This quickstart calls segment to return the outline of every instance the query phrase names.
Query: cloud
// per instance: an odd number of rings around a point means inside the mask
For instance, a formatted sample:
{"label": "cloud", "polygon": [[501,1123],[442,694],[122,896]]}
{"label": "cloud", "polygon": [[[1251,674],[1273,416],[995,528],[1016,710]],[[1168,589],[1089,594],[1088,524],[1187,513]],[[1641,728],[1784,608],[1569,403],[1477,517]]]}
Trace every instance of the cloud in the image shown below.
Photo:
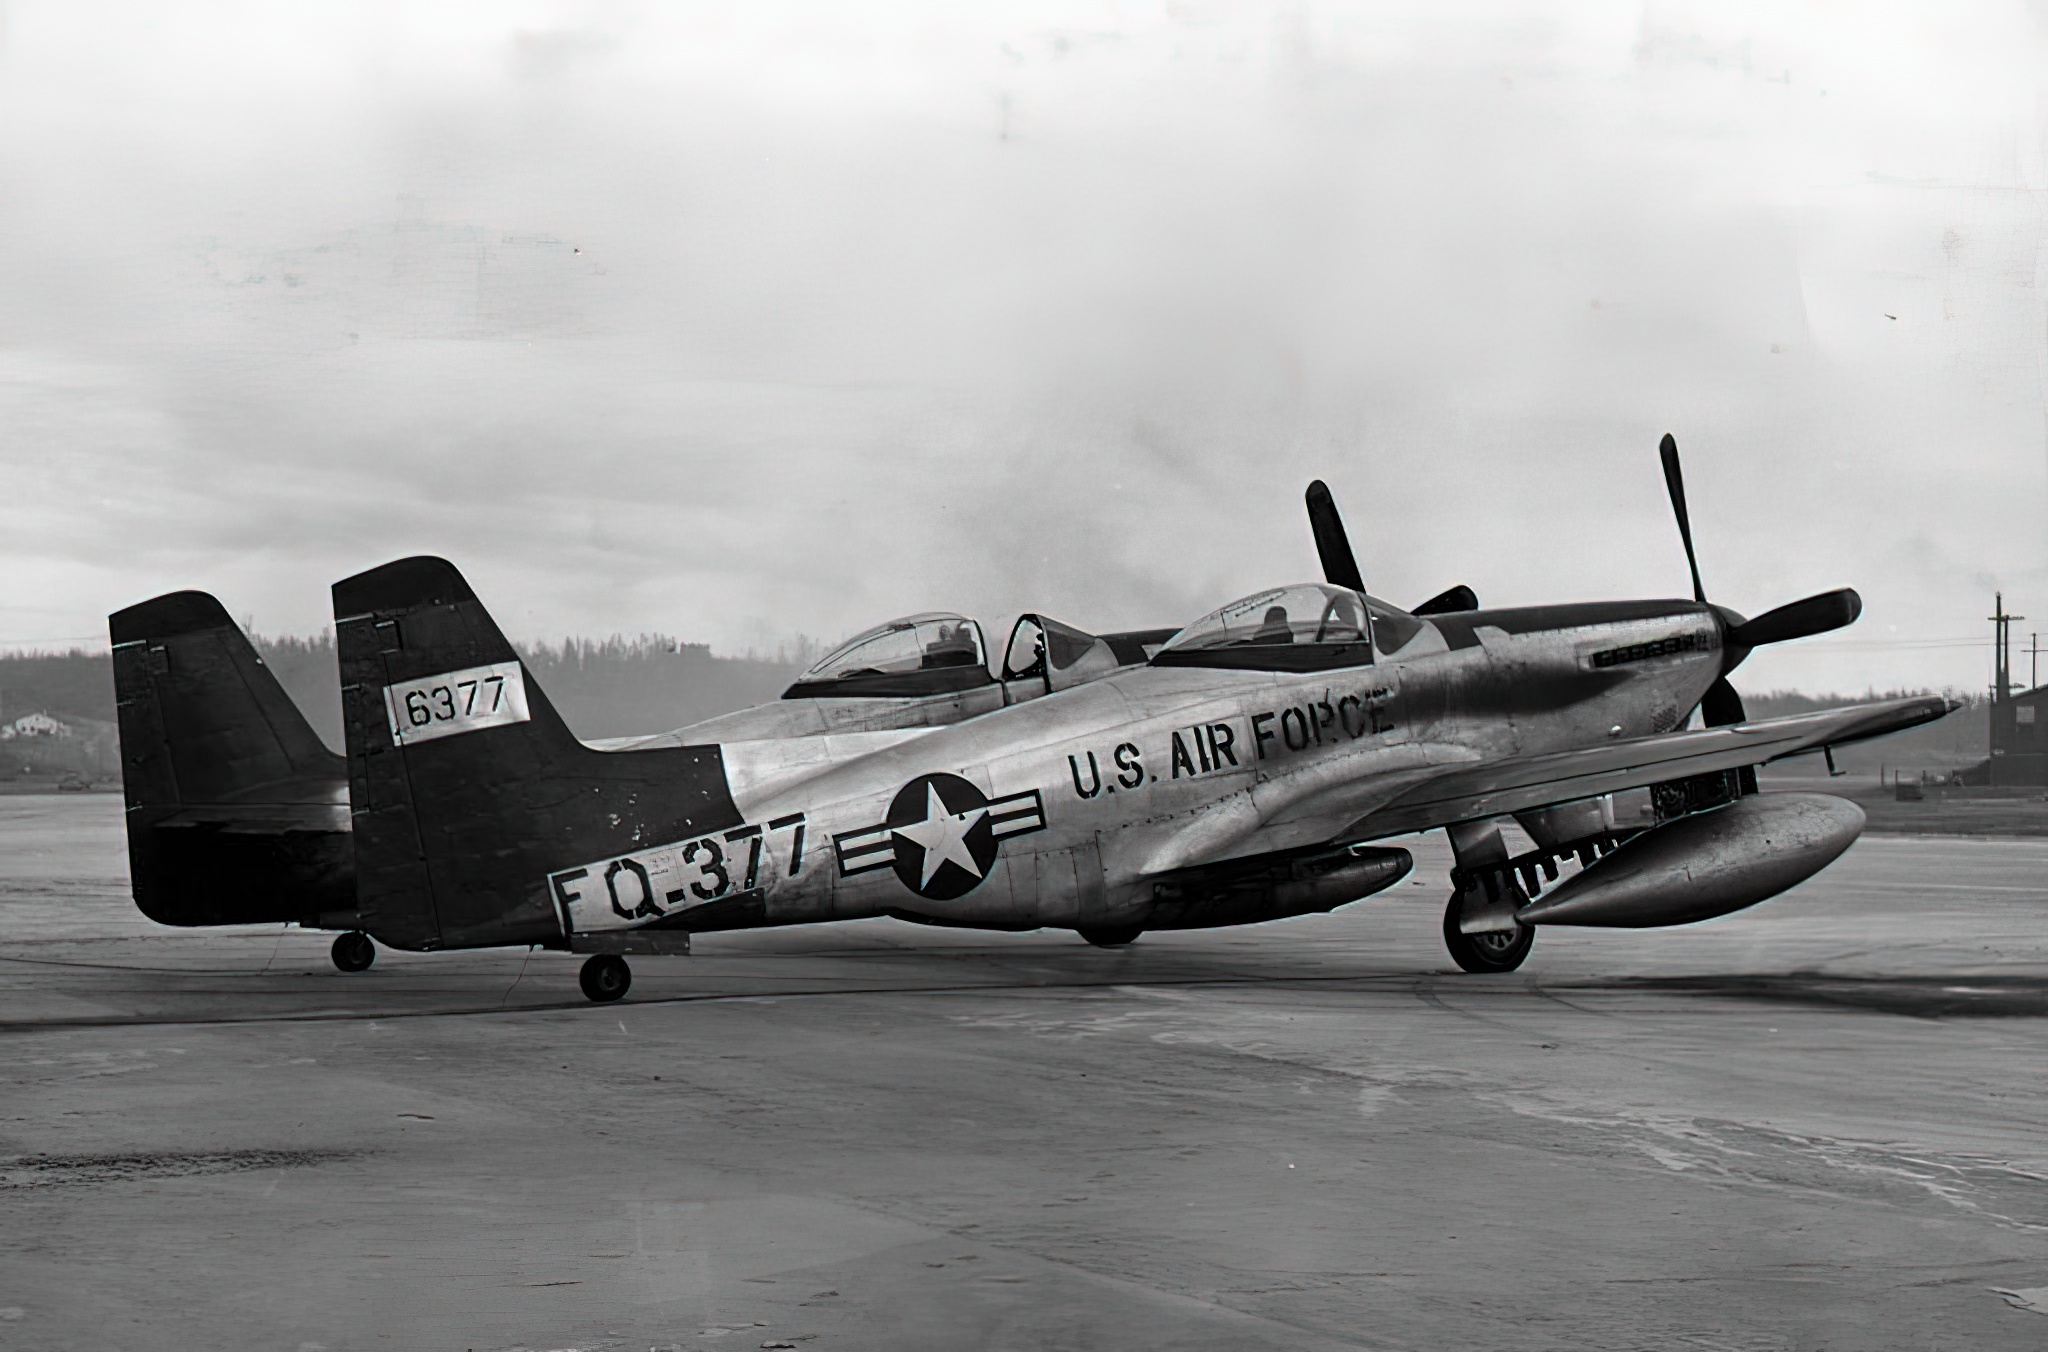
{"label": "cloud", "polygon": [[[729,647],[848,633],[893,612],[1042,610],[1097,627],[1179,623],[1236,594],[1314,571],[1299,493],[1317,475],[1337,488],[1375,590],[1411,603],[1459,581],[1497,602],[1686,590],[1652,449],[1666,429],[1685,446],[1709,592],[1747,612],[1848,582],[1870,603],[1858,639],[1976,632],[1992,581],[2018,602],[2048,582],[2044,492],[2039,26],[2016,8],[1957,25],[1904,5],[1845,24],[1826,6],[986,6],[536,4],[242,8],[17,4],[0,55],[0,171],[18,188],[0,201],[0,528],[0,639],[93,632],[106,611],[162,589],[201,585],[275,632],[319,629],[333,578],[413,550],[454,557],[521,636],[667,629]],[[1825,640],[1754,657],[1749,685],[1978,684],[1981,649],[1860,649]]]}

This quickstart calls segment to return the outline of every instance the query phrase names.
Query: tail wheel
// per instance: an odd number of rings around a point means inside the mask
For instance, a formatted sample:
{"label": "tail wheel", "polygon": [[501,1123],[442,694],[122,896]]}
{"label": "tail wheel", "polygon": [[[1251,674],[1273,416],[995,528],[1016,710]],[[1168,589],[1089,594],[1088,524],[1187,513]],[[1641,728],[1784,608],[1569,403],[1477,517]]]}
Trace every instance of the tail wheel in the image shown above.
{"label": "tail wheel", "polygon": [[1084,927],[1077,930],[1078,935],[1092,945],[1100,947],[1117,947],[1129,945],[1143,933],[1141,926]]}
{"label": "tail wheel", "polygon": [[1444,941],[1452,959],[1464,971],[1477,974],[1510,972],[1521,966],[1532,947],[1535,935],[1534,926],[1517,925],[1513,931],[1491,931],[1468,934],[1459,929],[1466,900],[1465,893],[1454,893],[1447,906],[1442,926]]}
{"label": "tail wheel", "polygon": [[624,958],[614,954],[601,954],[590,957],[581,968],[579,980],[582,991],[591,1001],[601,1003],[614,1001],[624,996],[631,985],[631,971]]}
{"label": "tail wheel", "polygon": [[371,967],[376,957],[376,948],[369,936],[359,931],[350,931],[337,936],[331,948],[331,958],[335,966],[343,972],[361,972]]}

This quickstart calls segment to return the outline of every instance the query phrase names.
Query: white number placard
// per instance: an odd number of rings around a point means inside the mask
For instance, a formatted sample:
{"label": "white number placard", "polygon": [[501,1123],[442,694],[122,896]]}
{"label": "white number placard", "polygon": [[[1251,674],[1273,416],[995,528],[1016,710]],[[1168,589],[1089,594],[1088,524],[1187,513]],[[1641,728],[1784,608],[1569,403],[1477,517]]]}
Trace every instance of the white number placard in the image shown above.
{"label": "white number placard", "polygon": [[385,696],[393,739],[401,746],[478,730],[529,721],[529,713],[520,663],[513,661],[426,677],[386,687]]}

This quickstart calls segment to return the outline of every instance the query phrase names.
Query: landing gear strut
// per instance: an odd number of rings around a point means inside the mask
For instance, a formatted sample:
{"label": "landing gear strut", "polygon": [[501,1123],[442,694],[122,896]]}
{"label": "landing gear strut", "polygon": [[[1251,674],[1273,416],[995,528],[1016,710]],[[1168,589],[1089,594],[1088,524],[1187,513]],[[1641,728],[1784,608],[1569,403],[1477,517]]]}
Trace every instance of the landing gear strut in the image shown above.
{"label": "landing gear strut", "polygon": [[1511,972],[1521,965],[1533,944],[1534,928],[1516,923],[1513,915],[1531,900],[1509,873],[1510,856],[1496,821],[1484,820],[1452,824],[1445,829],[1457,864],[1452,874],[1454,890],[1446,909],[1442,927],[1446,947],[1455,963],[1464,971],[1477,974]]}
{"label": "landing gear strut", "polygon": [[613,954],[601,954],[589,957],[580,970],[579,983],[583,992],[591,1001],[602,1003],[617,1000],[625,995],[631,983],[630,968],[623,957]]}
{"label": "landing gear strut", "polygon": [[331,960],[340,971],[352,973],[367,970],[373,964],[376,954],[375,945],[368,935],[360,931],[350,931],[337,936],[331,948]]}
{"label": "landing gear strut", "polygon": [[1100,947],[1117,947],[1129,945],[1143,933],[1141,926],[1110,926],[1102,927],[1079,928],[1077,932],[1081,938],[1092,945]]}
{"label": "landing gear strut", "polygon": [[[1486,902],[1484,890],[1476,886],[1468,892],[1454,892],[1446,908],[1442,927],[1445,944],[1454,962],[1464,971],[1477,974],[1510,972],[1518,968],[1528,955],[1535,937],[1535,927],[1515,924],[1512,929],[1496,929],[1467,934],[1461,927],[1469,902],[1475,910]],[[1511,887],[1512,894],[1520,898],[1520,887]],[[1522,897],[1519,904],[1526,904],[1526,898]]]}

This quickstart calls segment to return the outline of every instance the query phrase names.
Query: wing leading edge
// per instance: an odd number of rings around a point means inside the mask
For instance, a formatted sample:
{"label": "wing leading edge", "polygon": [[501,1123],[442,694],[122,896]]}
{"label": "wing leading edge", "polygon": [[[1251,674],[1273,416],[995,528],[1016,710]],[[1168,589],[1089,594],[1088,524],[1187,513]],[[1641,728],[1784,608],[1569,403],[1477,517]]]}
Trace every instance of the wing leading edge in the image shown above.
{"label": "wing leading edge", "polygon": [[1941,697],[1931,695],[1647,737],[1564,752],[1452,765],[1415,783],[1337,833],[1338,841],[1361,841],[1534,809],[1690,776],[1753,766],[1792,755],[1864,740],[1934,721],[1959,706]]}

